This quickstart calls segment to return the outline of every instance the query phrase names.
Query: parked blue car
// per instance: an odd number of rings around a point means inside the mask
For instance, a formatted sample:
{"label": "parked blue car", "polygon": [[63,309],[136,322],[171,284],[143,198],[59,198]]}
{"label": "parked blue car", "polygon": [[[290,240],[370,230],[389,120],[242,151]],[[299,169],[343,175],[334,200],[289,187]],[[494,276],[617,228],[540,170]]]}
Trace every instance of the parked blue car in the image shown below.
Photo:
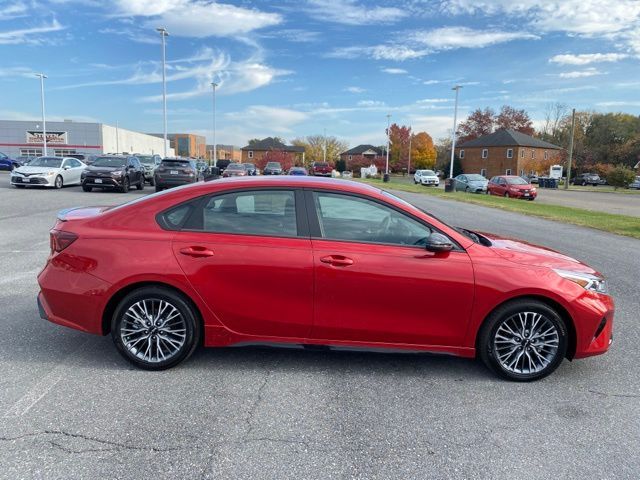
{"label": "parked blue car", "polygon": [[10,158],[5,154],[1,152],[0,153],[0,170],[8,170],[10,171],[17,167],[21,166],[21,164],[18,160]]}

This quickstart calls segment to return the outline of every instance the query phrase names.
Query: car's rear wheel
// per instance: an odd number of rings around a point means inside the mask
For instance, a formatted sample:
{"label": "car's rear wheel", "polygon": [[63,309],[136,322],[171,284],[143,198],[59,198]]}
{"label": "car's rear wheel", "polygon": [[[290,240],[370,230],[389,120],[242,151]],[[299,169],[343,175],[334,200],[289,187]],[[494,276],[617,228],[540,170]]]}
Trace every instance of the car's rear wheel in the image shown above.
{"label": "car's rear wheel", "polygon": [[61,189],[63,186],[63,179],[61,175],[59,175],[55,178],[54,183],[54,187],[57,189]]}
{"label": "car's rear wheel", "polygon": [[143,190],[145,185],[145,183],[144,176],[142,176],[139,182],[136,186],[137,190]]}
{"label": "car's rear wheel", "polygon": [[480,357],[489,368],[504,378],[516,381],[531,381],[540,379],[550,374],[559,366],[566,354],[568,339],[567,328],[560,315],[552,308],[546,304],[537,300],[522,299],[506,303],[494,311],[487,319],[478,336],[478,352]]}
{"label": "car's rear wheel", "polygon": [[505,192],[504,197],[509,198],[510,196],[509,192]]}
{"label": "car's rear wheel", "polygon": [[92,191],[92,187],[90,186],[82,185],[82,190],[85,192],[90,192]]}
{"label": "car's rear wheel", "polygon": [[158,192],[162,191],[163,189],[162,187],[156,184],[155,187],[155,191]]}
{"label": "car's rear wheel", "polygon": [[112,338],[118,350],[128,361],[141,368],[149,370],[160,370],[173,367],[190,356],[199,344],[201,332],[196,313],[193,308],[185,298],[171,290],[160,287],[143,287],[128,294],[118,305],[113,315],[111,328]]}

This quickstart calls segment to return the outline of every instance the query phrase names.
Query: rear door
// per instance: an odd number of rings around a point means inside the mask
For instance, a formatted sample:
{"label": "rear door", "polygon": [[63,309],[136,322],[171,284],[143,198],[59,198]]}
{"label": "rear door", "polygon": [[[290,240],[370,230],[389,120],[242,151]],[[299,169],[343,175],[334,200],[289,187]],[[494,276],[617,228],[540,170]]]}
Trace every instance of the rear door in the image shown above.
{"label": "rear door", "polygon": [[263,337],[305,338],[310,334],[313,306],[313,261],[302,194],[292,189],[256,189],[232,191],[203,198],[193,211],[183,228],[174,236],[173,249],[176,258],[191,284],[223,325],[235,332]]}

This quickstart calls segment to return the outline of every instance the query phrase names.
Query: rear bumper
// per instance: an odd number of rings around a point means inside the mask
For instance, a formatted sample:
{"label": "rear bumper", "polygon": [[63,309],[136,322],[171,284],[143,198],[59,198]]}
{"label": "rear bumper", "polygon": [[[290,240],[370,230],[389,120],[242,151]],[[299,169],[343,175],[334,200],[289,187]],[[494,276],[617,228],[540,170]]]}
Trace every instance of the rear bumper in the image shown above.
{"label": "rear bumper", "polygon": [[161,176],[155,175],[155,184],[160,187],[167,186],[178,186],[193,183],[196,181],[195,177],[175,176]]}
{"label": "rear bumper", "polygon": [[106,304],[110,284],[94,276],[83,271],[81,265],[75,264],[76,260],[72,259],[68,262],[60,255],[49,260],[46,266],[37,278],[41,289],[38,295],[37,300],[40,317],[53,323],[89,333],[102,335],[102,313]]}

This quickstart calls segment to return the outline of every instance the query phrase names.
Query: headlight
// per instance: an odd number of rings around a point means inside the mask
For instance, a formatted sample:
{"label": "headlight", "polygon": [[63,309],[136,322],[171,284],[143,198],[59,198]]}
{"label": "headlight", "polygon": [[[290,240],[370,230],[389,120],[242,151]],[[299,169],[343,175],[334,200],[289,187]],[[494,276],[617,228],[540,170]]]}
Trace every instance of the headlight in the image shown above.
{"label": "headlight", "polygon": [[533,188],[531,188],[531,192],[534,192],[534,194],[537,190],[535,187]]}
{"label": "headlight", "polygon": [[117,177],[122,176],[122,171],[115,171],[111,173],[113,174],[112,175]]}
{"label": "headlight", "polygon": [[56,175],[56,172],[50,171],[51,172],[47,172],[46,175],[47,176],[52,176]]}
{"label": "headlight", "polygon": [[557,269],[553,269],[555,273],[566,279],[571,281],[581,286],[587,290],[607,295],[608,291],[604,278],[586,273]]}

